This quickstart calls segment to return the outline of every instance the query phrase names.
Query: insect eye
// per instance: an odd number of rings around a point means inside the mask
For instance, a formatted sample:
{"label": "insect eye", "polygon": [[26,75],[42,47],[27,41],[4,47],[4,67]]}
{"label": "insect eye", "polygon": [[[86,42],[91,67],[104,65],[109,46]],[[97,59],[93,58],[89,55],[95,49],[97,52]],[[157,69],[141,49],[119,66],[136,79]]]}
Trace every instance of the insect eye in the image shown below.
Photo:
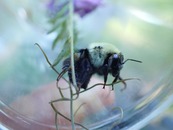
{"label": "insect eye", "polygon": [[113,57],[113,58],[117,59],[118,58],[118,54],[114,54]]}

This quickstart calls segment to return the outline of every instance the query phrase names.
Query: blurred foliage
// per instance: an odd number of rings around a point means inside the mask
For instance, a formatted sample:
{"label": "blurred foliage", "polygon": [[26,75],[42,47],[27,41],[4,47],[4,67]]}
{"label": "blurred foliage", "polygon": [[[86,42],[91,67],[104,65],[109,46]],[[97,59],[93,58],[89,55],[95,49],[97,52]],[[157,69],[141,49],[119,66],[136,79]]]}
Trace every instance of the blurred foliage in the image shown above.
{"label": "blurred foliage", "polygon": [[[2,62],[0,65],[0,75],[1,89],[0,96],[3,97],[7,97],[3,99],[6,103],[10,103],[11,102],[16,98],[13,97],[16,97],[30,93],[34,90],[32,89],[40,86],[40,84],[44,84],[48,82],[50,82],[50,80],[54,79],[55,75],[50,71],[44,68],[48,67],[42,62],[37,59],[41,59],[42,55],[39,51],[33,51],[33,46],[28,46],[27,43],[22,45],[20,47],[18,46],[15,51],[13,55],[12,53],[11,56],[14,55],[16,56],[12,57],[13,60],[8,60],[8,62]],[[46,75],[44,73],[45,71]]]}
{"label": "blurred foliage", "polygon": [[[58,11],[54,12],[56,14],[53,14],[53,15],[49,22],[51,23],[52,27],[48,32],[48,34],[55,32],[57,32],[57,34],[55,38],[52,43],[52,49],[56,49],[55,48],[59,43],[63,43],[63,46],[59,54],[54,61],[53,66],[56,66],[62,59],[70,54],[70,44],[71,40],[69,32],[69,29],[72,29],[68,26],[70,26],[69,21],[70,23],[70,19],[69,6],[70,2],[69,1],[65,1],[59,5]],[[73,40],[74,46],[77,42],[77,36],[78,34],[76,29],[74,26],[73,31],[74,42]]]}

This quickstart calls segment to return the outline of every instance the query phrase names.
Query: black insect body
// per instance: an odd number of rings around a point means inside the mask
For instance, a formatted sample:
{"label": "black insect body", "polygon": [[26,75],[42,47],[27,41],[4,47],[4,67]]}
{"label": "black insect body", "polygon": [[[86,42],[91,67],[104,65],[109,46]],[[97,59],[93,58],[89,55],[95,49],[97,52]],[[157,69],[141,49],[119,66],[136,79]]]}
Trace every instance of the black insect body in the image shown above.
{"label": "black insect body", "polygon": [[[88,50],[86,49],[83,49],[79,50],[79,52],[76,52],[75,55],[74,59],[75,59],[74,65],[75,67],[75,73],[77,86],[80,88],[86,89],[91,77],[92,76],[94,72],[92,64],[91,64],[89,59],[88,58]],[[63,70],[65,70],[69,68],[68,72],[69,79],[71,83],[73,83],[72,78],[72,72],[70,67],[69,69],[71,62],[70,63],[70,58],[67,58],[63,63]]]}
{"label": "black insect body", "polygon": [[[120,71],[123,67],[123,64],[128,60],[136,61],[137,62],[141,62],[136,60],[131,59],[127,59],[124,63],[124,58],[122,54],[114,45],[107,43],[93,43],[86,49],[82,49],[75,53],[74,56],[75,75],[76,79],[77,86],[80,88],[86,89],[89,82],[93,74],[95,74],[95,73],[99,75],[104,76],[104,84],[103,88],[105,88],[105,85],[107,81],[108,74],[113,74],[111,75],[115,78],[114,79],[112,83],[112,88],[113,90],[113,85],[117,80],[121,80],[125,87],[126,87],[126,83],[124,82],[120,76]],[[64,60],[63,65],[63,71],[68,71],[68,74],[70,82],[73,83],[72,79],[72,75],[70,58],[68,58]]]}

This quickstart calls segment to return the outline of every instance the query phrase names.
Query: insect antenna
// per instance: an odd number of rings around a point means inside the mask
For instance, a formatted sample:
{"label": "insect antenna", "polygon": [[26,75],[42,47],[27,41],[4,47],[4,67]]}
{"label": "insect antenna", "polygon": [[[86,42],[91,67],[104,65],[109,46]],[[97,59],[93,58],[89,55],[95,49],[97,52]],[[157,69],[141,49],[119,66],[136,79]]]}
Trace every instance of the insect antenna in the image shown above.
{"label": "insect antenna", "polygon": [[141,63],[143,62],[138,60],[132,59],[127,59],[121,64],[124,64],[128,61],[133,61],[136,62]]}

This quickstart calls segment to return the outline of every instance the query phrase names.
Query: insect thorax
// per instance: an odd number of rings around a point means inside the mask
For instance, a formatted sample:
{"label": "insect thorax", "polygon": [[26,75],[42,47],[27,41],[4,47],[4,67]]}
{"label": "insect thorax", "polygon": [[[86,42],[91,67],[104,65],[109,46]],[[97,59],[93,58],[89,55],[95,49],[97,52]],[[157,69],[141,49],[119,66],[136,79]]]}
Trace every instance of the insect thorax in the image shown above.
{"label": "insect thorax", "polygon": [[92,43],[89,47],[89,57],[91,61],[91,63],[92,63],[94,67],[98,68],[103,65],[103,64],[109,53],[113,53],[111,54],[115,53],[119,54],[120,52],[116,47],[111,44],[107,43],[101,43],[97,42],[99,43]]}
{"label": "insect thorax", "polygon": [[96,50],[90,51],[89,55],[91,62],[92,63],[94,67],[98,68],[103,65],[105,59],[107,55],[106,54],[104,51],[97,49],[99,50],[94,49]]}

